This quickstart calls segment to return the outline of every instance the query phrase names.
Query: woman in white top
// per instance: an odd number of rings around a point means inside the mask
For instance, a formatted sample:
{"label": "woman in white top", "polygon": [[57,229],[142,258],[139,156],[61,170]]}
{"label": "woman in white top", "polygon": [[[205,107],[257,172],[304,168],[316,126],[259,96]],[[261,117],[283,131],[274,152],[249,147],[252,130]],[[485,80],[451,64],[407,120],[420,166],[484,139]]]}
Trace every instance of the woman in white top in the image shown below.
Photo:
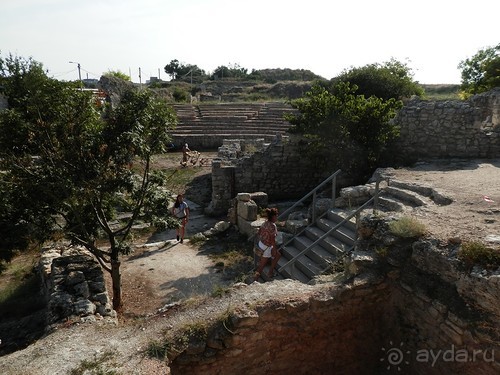
{"label": "woman in white top", "polygon": [[183,199],[183,195],[179,194],[177,197],[173,207],[172,208],[172,215],[180,220],[180,225],[176,228],[177,242],[180,238],[180,243],[183,243],[185,232],[185,227],[189,218],[189,207],[187,203]]}

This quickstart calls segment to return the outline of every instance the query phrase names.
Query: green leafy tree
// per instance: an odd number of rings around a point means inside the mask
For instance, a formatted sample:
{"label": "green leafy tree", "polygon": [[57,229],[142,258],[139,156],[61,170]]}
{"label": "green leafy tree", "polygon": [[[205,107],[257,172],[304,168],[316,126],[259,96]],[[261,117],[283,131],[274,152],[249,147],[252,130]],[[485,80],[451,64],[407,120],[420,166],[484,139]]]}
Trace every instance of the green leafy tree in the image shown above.
{"label": "green leafy tree", "polygon": [[[153,155],[165,152],[170,140],[169,132],[176,125],[176,117],[173,111],[147,91],[129,91],[123,97],[118,107],[100,114],[90,94],[69,84],[48,78],[39,63],[10,56],[6,59],[0,59],[1,74],[0,83],[8,97],[9,109],[0,112],[0,205],[0,230],[3,240],[0,244],[0,254],[3,259],[11,259],[14,250],[22,249],[32,244],[63,237],[88,249],[111,275],[113,284],[113,306],[117,310],[121,305],[120,255],[129,253],[133,225],[140,217],[163,227],[175,227],[176,221],[166,213],[170,194],[164,185],[167,180],[150,169]],[[117,225],[111,225],[119,210],[131,213]]]}
{"label": "green leafy tree", "polygon": [[292,106],[298,110],[299,114],[289,115],[288,119],[293,125],[291,131],[303,135],[304,139],[302,151],[319,166],[326,167],[333,166],[359,173],[369,173],[377,164],[387,145],[399,135],[399,129],[389,121],[402,106],[402,102],[392,98],[387,100],[372,96],[368,98],[362,95],[357,95],[358,88],[348,83],[339,82],[330,93],[323,85],[315,84],[305,97],[291,102]]}
{"label": "green leafy tree", "polygon": [[169,74],[172,80],[182,80],[188,82],[201,82],[206,76],[205,71],[201,69],[196,65],[185,64],[181,63],[176,59],[173,59],[170,63],[166,65],[164,69],[167,74]]}
{"label": "green leafy tree", "polygon": [[461,79],[462,77],[461,87],[464,97],[466,97],[483,92],[488,91],[496,87],[500,87],[500,43],[494,47],[490,47],[479,50],[475,55],[470,58],[464,60],[459,63],[458,68],[461,69]]}
{"label": "green leafy tree", "polygon": [[110,70],[103,75],[105,76],[115,77],[126,81],[131,81],[131,80],[130,76],[120,71],[114,71]]}
{"label": "green leafy tree", "polygon": [[224,65],[217,67],[211,77],[211,79],[221,79],[225,78],[242,79],[248,78],[248,70],[242,67],[237,64],[229,64],[229,66],[224,66]]}
{"label": "green leafy tree", "polygon": [[308,81],[325,80],[324,78],[313,73],[309,70],[299,69],[291,69],[287,68],[283,69],[277,68],[275,69],[265,69],[257,70],[253,69],[251,73],[249,74],[249,78],[257,80],[263,80],[270,83],[275,83],[279,81]]}
{"label": "green leafy tree", "polygon": [[419,84],[413,80],[413,73],[407,64],[392,59],[382,64],[376,63],[357,68],[352,68],[343,72],[338,76],[331,80],[331,87],[334,89],[338,82],[347,82],[357,87],[356,93],[368,97],[375,96],[381,99],[387,100],[392,98],[400,100],[410,97],[414,95],[423,96],[423,90]]}

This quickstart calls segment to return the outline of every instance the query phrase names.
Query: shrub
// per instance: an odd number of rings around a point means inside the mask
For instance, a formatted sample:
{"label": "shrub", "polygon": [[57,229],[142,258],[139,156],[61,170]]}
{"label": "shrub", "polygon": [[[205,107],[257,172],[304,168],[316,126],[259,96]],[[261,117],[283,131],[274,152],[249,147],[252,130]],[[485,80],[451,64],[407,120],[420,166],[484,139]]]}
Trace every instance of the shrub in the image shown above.
{"label": "shrub", "polygon": [[420,237],[424,235],[426,230],[425,225],[421,223],[417,220],[413,218],[409,217],[402,217],[394,222],[389,223],[389,229],[391,233],[399,237],[406,238],[415,238]]}
{"label": "shrub", "polygon": [[458,253],[458,258],[462,261],[468,266],[471,267],[474,265],[480,265],[486,268],[495,268],[500,266],[500,249],[496,249],[492,248],[486,246],[480,242],[476,241],[463,243]]}
{"label": "shrub", "polygon": [[167,341],[160,341],[154,340],[149,343],[147,347],[146,352],[150,358],[154,358],[162,360],[166,358],[167,354],[170,349],[170,343]]}
{"label": "shrub", "polygon": [[186,91],[182,89],[176,87],[175,89],[174,87],[173,97],[176,102],[187,102],[189,93]]}

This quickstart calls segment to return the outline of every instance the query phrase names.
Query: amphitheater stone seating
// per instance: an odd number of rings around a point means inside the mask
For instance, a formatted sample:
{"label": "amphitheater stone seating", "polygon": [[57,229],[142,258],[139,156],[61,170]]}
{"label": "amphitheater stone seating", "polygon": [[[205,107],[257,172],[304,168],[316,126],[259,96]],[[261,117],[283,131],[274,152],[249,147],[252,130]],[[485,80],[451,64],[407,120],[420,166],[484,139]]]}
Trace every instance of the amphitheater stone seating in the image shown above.
{"label": "amphitheater stone seating", "polygon": [[291,125],[283,117],[285,113],[292,113],[296,111],[290,105],[278,102],[268,103],[248,103],[188,104],[177,104],[173,106],[178,118],[179,124],[172,134],[174,144],[180,145],[185,142],[189,143],[191,149],[216,149],[222,145],[225,138],[231,138],[248,139],[259,138],[271,141],[278,134],[284,135]]}

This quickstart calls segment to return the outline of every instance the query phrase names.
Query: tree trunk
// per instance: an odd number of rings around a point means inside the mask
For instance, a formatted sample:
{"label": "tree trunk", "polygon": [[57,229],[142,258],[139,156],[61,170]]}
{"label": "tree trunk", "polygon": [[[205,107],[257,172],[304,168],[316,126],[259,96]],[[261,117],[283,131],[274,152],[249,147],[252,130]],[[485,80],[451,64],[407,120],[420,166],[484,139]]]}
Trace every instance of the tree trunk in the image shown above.
{"label": "tree trunk", "polygon": [[121,264],[119,260],[111,260],[111,276],[112,280],[113,298],[113,308],[115,311],[119,311],[122,305],[121,292],[121,281],[120,266]]}

